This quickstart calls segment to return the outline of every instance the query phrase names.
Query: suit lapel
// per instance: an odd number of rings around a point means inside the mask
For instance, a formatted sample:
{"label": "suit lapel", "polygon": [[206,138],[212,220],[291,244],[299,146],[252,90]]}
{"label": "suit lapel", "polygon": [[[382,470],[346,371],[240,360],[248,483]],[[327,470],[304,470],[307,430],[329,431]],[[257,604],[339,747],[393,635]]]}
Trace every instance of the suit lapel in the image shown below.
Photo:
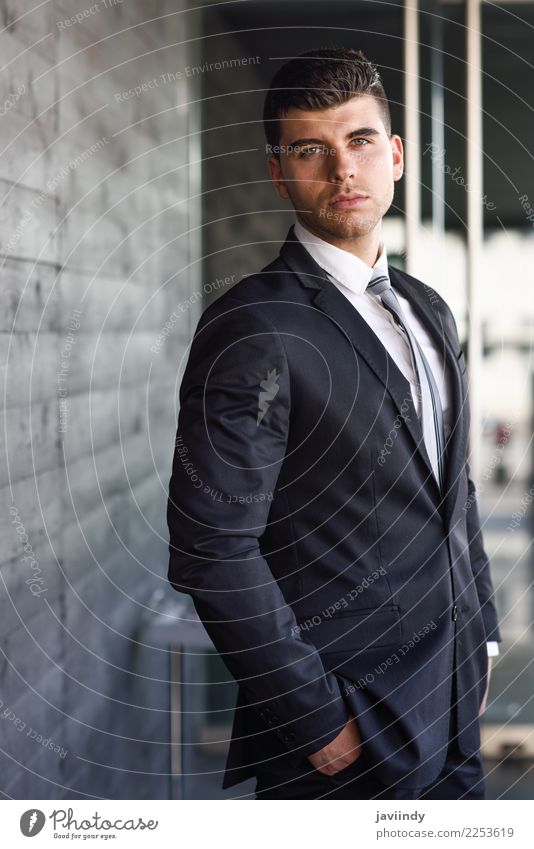
{"label": "suit lapel", "polygon": [[279,254],[297,276],[302,284],[311,291],[314,305],[323,311],[337,326],[367,363],[393,399],[403,422],[413,439],[416,447],[427,467],[429,478],[429,486],[433,486],[437,496],[439,491],[433,475],[432,468],[424,443],[422,430],[414,406],[409,383],[372,329],[345,297],[327,277],[325,272],[315,261],[294,234],[292,226]]}
{"label": "suit lapel", "polygon": [[444,498],[447,517],[451,515],[456,502],[460,477],[464,464],[466,453],[467,435],[465,401],[463,393],[461,374],[455,350],[443,325],[441,315],[433,306],[429,297],[421,297],[419,293],[416,295],[412,286],[396,268],[389,266],[390,279],[401,294],[409,300],[414,310],[432,336],[438,349],[444,357],[450,378],[452,421],[452,429],[446,447],[446,477]]}

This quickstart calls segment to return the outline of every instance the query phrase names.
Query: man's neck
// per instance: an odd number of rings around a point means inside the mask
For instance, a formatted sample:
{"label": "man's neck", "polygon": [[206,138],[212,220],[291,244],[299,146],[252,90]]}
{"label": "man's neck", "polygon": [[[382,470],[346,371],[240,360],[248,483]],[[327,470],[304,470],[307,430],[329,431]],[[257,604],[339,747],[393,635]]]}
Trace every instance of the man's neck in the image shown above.
{"label": "man's neck", "polygon": [[369,266],[373,267],[379,255],[382,242],[381,235],[381,221],[373,231],[363,236],[346,239],[336,239],[332,234],[317,231],[307,222],[302,221],[297,213],[297,218],[301,225],[311,233],[324,241],[350,253],[359,258]]}

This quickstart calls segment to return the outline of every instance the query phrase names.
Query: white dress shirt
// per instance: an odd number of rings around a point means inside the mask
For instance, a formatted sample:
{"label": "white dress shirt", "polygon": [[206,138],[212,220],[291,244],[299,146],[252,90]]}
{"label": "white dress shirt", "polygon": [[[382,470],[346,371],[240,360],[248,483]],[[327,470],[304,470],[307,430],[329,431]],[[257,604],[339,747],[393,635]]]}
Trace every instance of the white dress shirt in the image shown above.
{"label": "white dress shirt", "polygon": [[[385,245],[381,242],[377,260],[372,268],[357,256],[333,245],[312,233],[297,219],[294,228],[295,235],[318,264],[326,273],[328,278],[348,300],[375,333],[405,377],[409,381],[415,408],[419,414],[419,401],[409,342],[390,312],[382,304],[378,295],[365,291],[375,269],[389,277],[387,255]],[[452,421],[450,378],[443,355],[414,311],[410,303],[399,291],[394,289],[404,314],[405,319],[420,345],[436,380],[442,407],[446,440],[451,431]],[[487,642],[487,649],[490,656],[499,655],[498,642]]]}

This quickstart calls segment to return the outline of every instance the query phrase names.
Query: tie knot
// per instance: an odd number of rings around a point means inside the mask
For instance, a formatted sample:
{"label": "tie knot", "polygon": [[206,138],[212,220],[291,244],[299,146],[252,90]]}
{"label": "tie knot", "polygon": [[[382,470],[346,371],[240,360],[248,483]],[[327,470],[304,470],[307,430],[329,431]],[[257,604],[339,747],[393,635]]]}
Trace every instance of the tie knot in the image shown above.
{"label": "tie knot", "polygon": [[367,285],[366,290],[374,294],[379,295],[387,289],[391,287],[389,276],[378,270],[373,272],[372,277]]}

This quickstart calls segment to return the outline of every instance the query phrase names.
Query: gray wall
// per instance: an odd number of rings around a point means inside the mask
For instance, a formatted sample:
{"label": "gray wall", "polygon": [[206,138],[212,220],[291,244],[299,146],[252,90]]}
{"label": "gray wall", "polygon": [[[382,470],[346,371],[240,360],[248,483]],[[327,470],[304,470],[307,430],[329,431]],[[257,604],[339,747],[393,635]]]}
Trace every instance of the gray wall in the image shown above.
{"label": "gray wall", "polygon": [[[0,340],[4,373],[0,532],[0,791],[11,798],[163,798],[167,792],[167,771],[168,667],[164,650],[142,645],[142,626],[156,590],[176,598],[166,581],[167,557],[166,496],[175,430],[175,396],[181,357],[200,313],[198,301],[188,307],[185,301],[199,286],[198,264],[189,265],[194,243],[188,229],[198,223],[198,200],[188,198],[196,189],[188,162],[195,145],[186,136],[195,126],[195,111],[186,105],[195,90],[184,69],[194,61],[184,43],[194,22],[175,0],[105,0],[96,11],[68,25],[65,20],[90,8],[83,0],[54,0],[38,7],[34,0],[3,0],[1,41],[4,70],[1,77],[0,249],[3,277],[0,292]],[[157,336],[174,312],[168,338]],[[147,25],[139,22],[172,12],[176,13]],[[143,88],[138,96],[121,95],[136,85]]]}
{"label": "gray wall", "polygon": [[[206,33],[212,35],[203,42],[203,53],[206,62],[216,66],[214,70],[203,75],[202,125],[203,129],[203,222],[204,279],[206,283],[206,299],[208,303],[243,276],[257,272],[277,256],[288,229],[295,219],[292,205],[278,197],[268,171],[262,116],[266,79],[273,75],[282,62],[270,60],[269,55],[252,53],[245,41],[225,32],[229,25],[211,9],[205,23]],[[228,63],[218,70],[215,63]]]}

